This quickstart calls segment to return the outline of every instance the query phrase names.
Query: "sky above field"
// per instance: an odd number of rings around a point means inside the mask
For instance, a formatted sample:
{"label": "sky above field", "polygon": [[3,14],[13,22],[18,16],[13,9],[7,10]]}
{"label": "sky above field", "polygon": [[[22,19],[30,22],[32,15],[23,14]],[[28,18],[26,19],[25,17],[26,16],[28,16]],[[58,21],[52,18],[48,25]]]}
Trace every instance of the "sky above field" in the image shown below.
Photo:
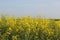
{"label": "sky above field", "polygon": [[38,16],[50,18],[60,18],[60,0],[0,0],[0,14],[3,14],[1,13],[6,14],[18,16],[34,16],[32,17],[37,16]]}

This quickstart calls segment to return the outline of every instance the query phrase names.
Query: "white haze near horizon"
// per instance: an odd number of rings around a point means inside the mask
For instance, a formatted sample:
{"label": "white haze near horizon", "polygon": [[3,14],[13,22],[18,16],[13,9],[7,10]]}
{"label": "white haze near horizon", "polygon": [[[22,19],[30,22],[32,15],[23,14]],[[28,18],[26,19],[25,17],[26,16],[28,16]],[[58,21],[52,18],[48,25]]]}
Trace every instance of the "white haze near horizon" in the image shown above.
{"label": "white haze near horizon", "polygon": [[53,18],[60,18],[60,0],[0,0],[0,15],[3,14],[7,14],[11,16],[11,15],[20,16],[33,16],[31,17],[40,16],[38,17],[42,16],[40,17]]}

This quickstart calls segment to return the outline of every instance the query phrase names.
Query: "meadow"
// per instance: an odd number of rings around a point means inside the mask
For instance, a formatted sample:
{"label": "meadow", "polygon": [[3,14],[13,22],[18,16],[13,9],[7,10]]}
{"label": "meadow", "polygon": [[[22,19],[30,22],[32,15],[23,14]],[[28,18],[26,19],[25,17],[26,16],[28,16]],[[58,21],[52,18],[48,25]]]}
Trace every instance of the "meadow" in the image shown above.
{"label": "meadow", "polygon": [[22,17],[16,17],[18,18],[13,17],[9,17],[3,16],[4,17],[0,17],[0,40],[60,40],[60,20],[58,19],[50,19],[44,18],[34,17],[34,18],[30,16]]}

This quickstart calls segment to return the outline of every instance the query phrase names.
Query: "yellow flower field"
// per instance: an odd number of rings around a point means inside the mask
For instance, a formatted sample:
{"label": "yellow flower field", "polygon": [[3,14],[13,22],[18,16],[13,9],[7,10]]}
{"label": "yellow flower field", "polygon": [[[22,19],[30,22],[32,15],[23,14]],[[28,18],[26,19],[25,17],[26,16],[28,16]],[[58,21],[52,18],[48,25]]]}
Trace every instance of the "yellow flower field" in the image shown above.
{"label": "yellow flower field", "polygon": [[0,40],[60,40],[60,20],[56,19],[58,20],[57,22],[54,18],[53,20],[51,19],[41,18],[37,17],[33,18],[33,17],[28,16],[26,17],[16,17],[18,18],[12,17],[0,17]]}

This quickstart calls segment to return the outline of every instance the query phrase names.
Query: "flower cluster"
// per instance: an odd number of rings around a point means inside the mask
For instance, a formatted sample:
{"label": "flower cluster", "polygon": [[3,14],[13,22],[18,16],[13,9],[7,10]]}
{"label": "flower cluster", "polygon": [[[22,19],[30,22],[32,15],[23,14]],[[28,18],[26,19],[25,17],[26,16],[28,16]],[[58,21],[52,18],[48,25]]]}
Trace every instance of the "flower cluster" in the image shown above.
{"label": "flower cluster", "polygon": [[55,18],[54,20],[50,19],[42,18],[37,17],[33,18],[29,16],[25,17],[16,17],[18,18],[12,17],[1,17],[0,20],[0,40],[60,40],[60,19],[59,21],[55,21]]}

